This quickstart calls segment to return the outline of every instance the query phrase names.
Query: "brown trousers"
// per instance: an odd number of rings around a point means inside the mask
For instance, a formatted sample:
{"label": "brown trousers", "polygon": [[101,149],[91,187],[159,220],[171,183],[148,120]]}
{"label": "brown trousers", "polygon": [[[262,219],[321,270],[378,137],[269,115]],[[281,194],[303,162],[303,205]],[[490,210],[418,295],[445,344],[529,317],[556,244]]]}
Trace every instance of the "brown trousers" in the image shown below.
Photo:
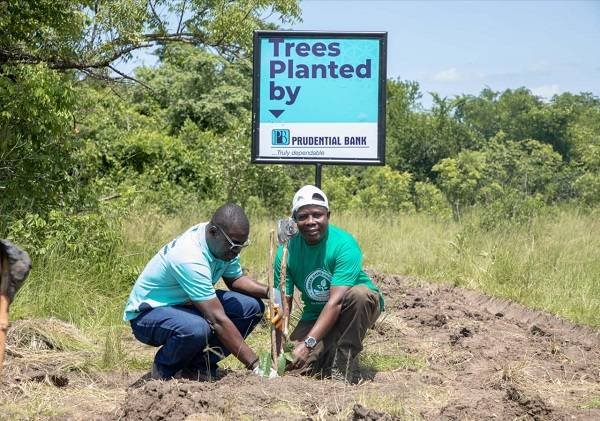
{"label": "brown trousers", "polygon": [[[379,294],[362,285],[351,287],[343,298],[341,312],[337,321],[325,337],[319,341],[308,357],[306,366],[300,371],[304,374],[309,374],[313,375],[330,373],[332,367],[337,359],[349,363],[362,351],[363,347],[362,343],[368,328],[372,327],[380,314],[379,299]],[[296,345],[304,340],[316,321],[300,321],[289,338]]]}

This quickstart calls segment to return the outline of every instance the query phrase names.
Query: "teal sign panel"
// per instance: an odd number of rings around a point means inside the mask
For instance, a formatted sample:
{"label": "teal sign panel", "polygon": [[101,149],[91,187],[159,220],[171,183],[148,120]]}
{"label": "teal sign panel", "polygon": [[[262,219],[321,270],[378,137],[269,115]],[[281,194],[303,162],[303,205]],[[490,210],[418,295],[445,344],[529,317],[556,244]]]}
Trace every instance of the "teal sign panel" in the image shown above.
{"label": "teal sign panel", "polygon": [[254,39],[253,134],[252,157],[253,162],[297,163],[344,163],[380,165],[384,163],[386,55],[387,34],[383,32],[367,33],[327,32],[256,31]]}

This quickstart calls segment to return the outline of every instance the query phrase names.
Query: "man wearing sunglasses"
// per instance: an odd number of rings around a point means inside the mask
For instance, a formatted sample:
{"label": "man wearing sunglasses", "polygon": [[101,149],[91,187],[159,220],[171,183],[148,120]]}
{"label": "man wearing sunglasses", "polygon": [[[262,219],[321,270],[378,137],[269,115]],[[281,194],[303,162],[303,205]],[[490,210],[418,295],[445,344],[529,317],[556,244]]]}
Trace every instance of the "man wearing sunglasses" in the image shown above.
{"label": "man wearing sunglasses", "polygon": [[[268,297],[268,288],[243,274],[238,255],[248,244],[249,222],[242,208],[229,202],[217,209],[210,221],[193,226],[174,240],[163,246],[147,265],[136,281],[125,308],[124,319],[130,322],[135,337],[143,343],[161,348],[156,353],[152,370],[152,378],[167,379],[178,377],[202,379],[217,377],[217,362],[231,353],[249,369],[260,375],[257,356],[244,341],[262,317],[264,305],[260,299]],[[214,286],[222,278],[229,290],[215,290]]]}

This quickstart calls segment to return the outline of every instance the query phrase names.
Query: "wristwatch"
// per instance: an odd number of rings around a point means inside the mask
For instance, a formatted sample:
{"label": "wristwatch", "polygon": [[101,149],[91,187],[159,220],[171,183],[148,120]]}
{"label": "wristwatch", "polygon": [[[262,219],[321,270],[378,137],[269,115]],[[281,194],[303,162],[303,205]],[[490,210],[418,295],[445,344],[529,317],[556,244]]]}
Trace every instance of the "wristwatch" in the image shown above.
{"label": "wristwatch", "polygon": [[310,349],[313,349],[316,345],[318,341],[317,340],[317,339],[311,336],[308,336],[304,341],[305,346]]}

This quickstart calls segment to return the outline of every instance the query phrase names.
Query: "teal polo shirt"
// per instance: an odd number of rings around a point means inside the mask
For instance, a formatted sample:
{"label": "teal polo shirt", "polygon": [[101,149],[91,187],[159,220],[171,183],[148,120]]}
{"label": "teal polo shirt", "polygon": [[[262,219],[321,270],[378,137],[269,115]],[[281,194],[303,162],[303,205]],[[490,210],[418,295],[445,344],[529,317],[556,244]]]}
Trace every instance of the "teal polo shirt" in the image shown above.
{"label": "teal polo shirt", "polygon": [[139,276],[130,294],[124,310],[124,321],[133,320],[139,314],[141,305],[145,303],[152,308],[185,304],[190,301],[205,301],[216,297],[214,285],[223,277],[234,279],[242,276],[242,270],[238,256],[230,261],[223,261],[213,256],[206,243],[205,230],[207,223],[201,223],[192,227],[175,239],[162,247],[159,251],[149,262]]}

